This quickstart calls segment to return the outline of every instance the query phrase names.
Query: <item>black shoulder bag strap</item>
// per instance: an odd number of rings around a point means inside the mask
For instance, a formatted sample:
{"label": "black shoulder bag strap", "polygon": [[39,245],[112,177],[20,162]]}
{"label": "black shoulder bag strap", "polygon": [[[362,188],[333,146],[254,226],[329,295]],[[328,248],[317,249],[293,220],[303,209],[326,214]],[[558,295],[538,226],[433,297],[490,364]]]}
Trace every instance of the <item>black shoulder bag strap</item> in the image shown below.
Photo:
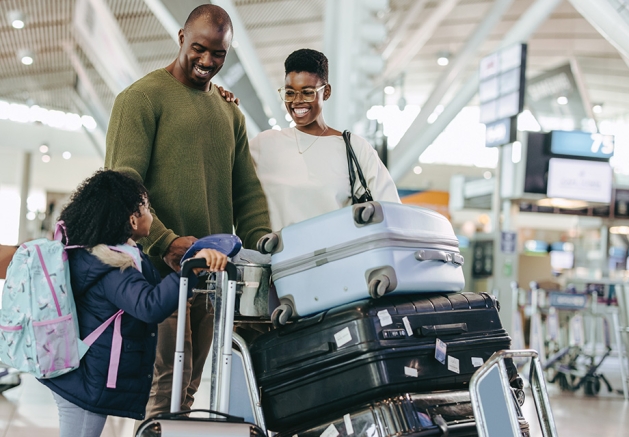
{"label": "black shoulder bag strap", "polygon": [[[345,142],[348,166],[352,204],[368,202],[374,200],[369,189],[358,161],[350,141],[351,135],[349,131],[345,130],[342,135]],[[361,184],[365,191],[362,196],[357,198],[355,194],[354,187],[356,179],[356,172],[358,173],[358,177]]]}

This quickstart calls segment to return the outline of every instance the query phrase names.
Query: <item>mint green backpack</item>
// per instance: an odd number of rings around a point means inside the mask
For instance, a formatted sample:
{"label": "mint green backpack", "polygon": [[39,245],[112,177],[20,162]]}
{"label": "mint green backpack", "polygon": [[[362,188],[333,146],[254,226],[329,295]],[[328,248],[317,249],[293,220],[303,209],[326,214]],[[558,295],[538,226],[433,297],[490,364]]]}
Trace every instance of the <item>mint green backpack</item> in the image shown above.
{"label": "mint green backpack", "polygon": [[39,239],[22,244],[15,253],[7,270],[7,275],[2,294],[2,307],[0,311],[0,361],[21,371],[29,373],[39,378],[53,378],[69,372],[77,368],[81,358],[87,351],[89,347],[115,318],[119,327],[122,311],[118,312],[82,341],[79,337],[79,331],[76,308],[72,292],[68,260],[66,251],[80,246],[65,246],[61,241],[60,229],[55,232],[55,240]]}

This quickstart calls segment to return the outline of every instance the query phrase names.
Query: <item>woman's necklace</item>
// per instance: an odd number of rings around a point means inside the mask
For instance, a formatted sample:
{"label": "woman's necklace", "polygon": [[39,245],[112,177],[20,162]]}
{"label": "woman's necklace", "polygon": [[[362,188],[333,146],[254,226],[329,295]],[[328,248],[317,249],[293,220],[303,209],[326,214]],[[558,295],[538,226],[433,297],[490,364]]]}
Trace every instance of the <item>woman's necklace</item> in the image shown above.
{"label": "woman's necklace", "polygon": [[297,135],[297,128],[295,128],[295,138],[297,145],[299,154],[303,154],[327,131],[328,127],[326,126],[322,132],[315,138],[313,142],[309,145],[302,151],[300,148],[299,141]]}

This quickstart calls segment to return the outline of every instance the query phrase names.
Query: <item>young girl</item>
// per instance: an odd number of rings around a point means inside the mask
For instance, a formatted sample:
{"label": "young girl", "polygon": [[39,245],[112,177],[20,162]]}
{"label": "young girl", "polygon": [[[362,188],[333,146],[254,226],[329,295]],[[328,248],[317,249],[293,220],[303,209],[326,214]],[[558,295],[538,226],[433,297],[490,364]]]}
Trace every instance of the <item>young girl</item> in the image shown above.
{"label": "young girl", "polygon": [[[85,337],[120,310],[124,310],[120,322],[122,344],[117,372],[109,367],[115,322],[95,341],[81,361],[78,369],[56,378],[39,380],[51,389],[59,410],[60,422],[60,437],[100,437],[108,414],[143,420],[152,380],[157,338],[157,324],[164,320],[177,309],[179,290],[179,275],[174,272],[162,279],[135,241],[148,235],[153,218],[149,210],[147,189],[139,182],[118,172],[106,170],[99,171],[81,184],[61,213],[60,220],[65,224],[68,245],[81,245],[86,249],[68,249],[72,289],[76,304],[81,339]],[[203,249],[195,257],[206,258],[209,270],[223,270],[228,258],[220,252]],[[190,281],[189,298],[197,278],[193,276]]]}

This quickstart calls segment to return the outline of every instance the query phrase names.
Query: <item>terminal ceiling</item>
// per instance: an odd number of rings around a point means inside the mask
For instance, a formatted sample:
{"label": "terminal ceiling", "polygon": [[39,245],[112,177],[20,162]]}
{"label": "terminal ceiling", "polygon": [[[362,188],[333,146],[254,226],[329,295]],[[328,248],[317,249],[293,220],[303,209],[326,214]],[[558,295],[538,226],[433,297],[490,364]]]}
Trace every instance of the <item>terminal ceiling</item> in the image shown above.
{"label": "terminal ceiling", "polygon": [[[0,100],[83,114],[88,112],[84,100],[78,98],[75,86],[77,79],[77,63],[82,65],[100,104],[108,114],[115,94],[77,42],[72,24],[75,0],[2,0],[0,8]],[[573,6],[573,2],[564,0],[538,28],[528,41],[528,60],[527,77],[531,78],[553,68],[572,62],[577,64],[590,103],[603,105],[603,112],[596,115],[599,121],[624,119],[629,112],[629,68],[617,49],[588,22]],[[258,73],[274,90],[283,84],[283,60],[294,50],[305,47],[323,50],[326,0],[224,0],[218,4],[227,3],[235,8],[246,31],[246,35],[235,34],[235,41],[248,39],[263,70]],[[494,0],[459,0],[404,68],[406,102],[422,106],[445,70],[435,62],[440,53],[450,53],[454,57],[490,9]],[[104,0],[116,19],[143,73],[168,65],[177,53],[177,46],[172,36],[149,6],[154,0]],[[387,26],[389,39],[395,36],[401,37],[389,59],[416,42],[410,37],[423,26],[439,6],[440,0],[424,0],[424,8],[401,35],[398,30],[400,24],[409,14],[414,3],[421,0],[390,0],[388,10],[377,15]],[[461,76],[463,80],[476,71],[479,59],[490,53],[534,0],[514,0],[501,20],[478,49]],[[9,20],[10,11],[21,11],[25,17],[24,29],[13,29]],[[25,66],[19,59],[26,49],[33,54],[34,63]],[[628,15],[621,0],[597,0],[616,4],[618,13]],[[446,105],[458,86],[457,82],[441,102]],[[389,44],[385,41],[378,49],[383,51]],[[156,0],[166,4],[173,0]]]}

